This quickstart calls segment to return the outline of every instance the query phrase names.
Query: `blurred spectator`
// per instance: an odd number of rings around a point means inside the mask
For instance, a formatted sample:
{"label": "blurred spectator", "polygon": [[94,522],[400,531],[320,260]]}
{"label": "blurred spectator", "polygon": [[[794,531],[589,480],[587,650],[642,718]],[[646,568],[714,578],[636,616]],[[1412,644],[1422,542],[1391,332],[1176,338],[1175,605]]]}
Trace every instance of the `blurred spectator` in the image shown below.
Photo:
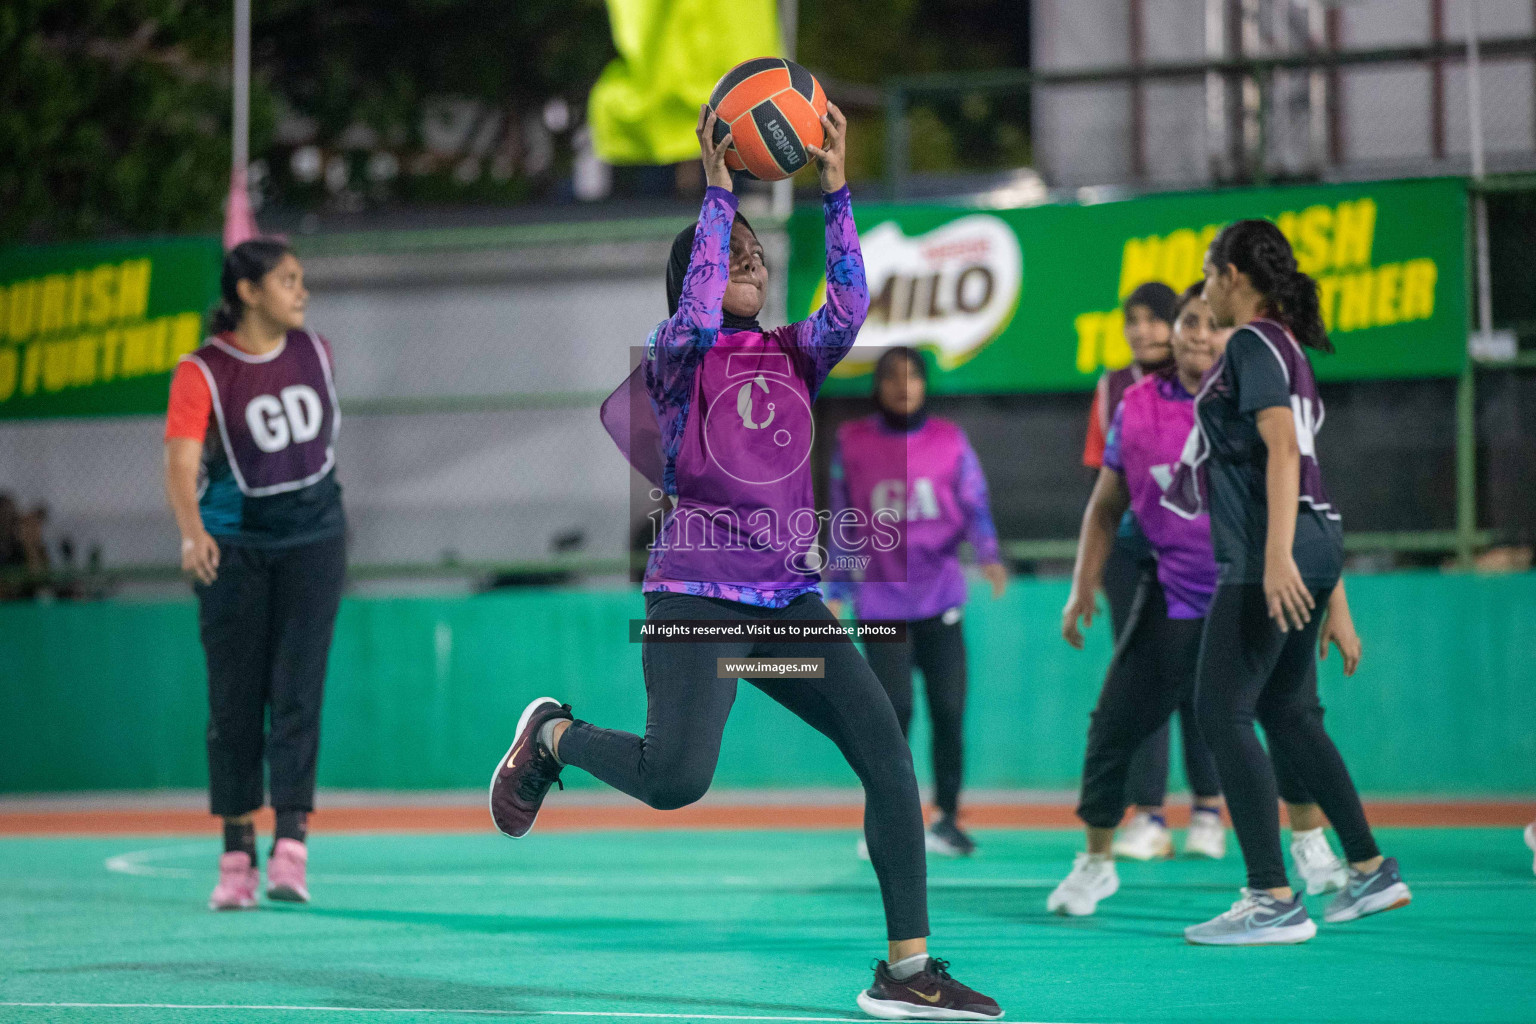
{"label": "blurred spectator", "polygon": [[30,599],[36,596],[40,585],[26,576],[45,574],[49,568],[49,558],[43,538],[43,528],[47,515],[46,509],[41,506],[26,514],[21,513],[20,507],[11,494],[0,494],[0,600]]}

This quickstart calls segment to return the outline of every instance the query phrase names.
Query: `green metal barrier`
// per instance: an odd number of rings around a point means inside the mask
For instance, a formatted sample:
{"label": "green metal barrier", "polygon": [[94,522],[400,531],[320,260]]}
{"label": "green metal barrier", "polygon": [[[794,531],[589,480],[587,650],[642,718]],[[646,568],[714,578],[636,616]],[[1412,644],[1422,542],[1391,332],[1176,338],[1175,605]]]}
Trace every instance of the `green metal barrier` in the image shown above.
{"label": "green metal barrier", "polygon": [[[326,786],[404,789],[476,787],[485,784],[524,703],[545,693],[571,702],[578,713],[608,727],[642,729],[646,708],[637,646],[628,643],[627,619],[643,614],[634,590],[527,589],[466,598],[350,599],[342,607],[333,654],[324,718],[320,781]],[[1536,573],[1500,578],[1428,572],[1351,578],[1351,597],[1366,649],[1362,668],[1354,679],[1343,680],[1336,655],[1322,666],[1321,683],[1330,728],[1363,790],[1376,794],[1536,795]],[[0,605],[0,792],[204,786],[205,679],[192,602]],[[1080,767],[1087,721],[1109,653],[1103,622],[1093,628],[1087,652],[1071,651],[1057,633],[1066,584],[1018,579],[998,602],[977,589],[968,610],[972,699],[968,719],[968,784],[979,787],[1072,788]],[[855,786],[857,781],[828,742],[749,686],[742,686],[724,745],[716,784],[733,787]],[[927,777],[927,731],[920,712],[913,739],[921,773]],[[568,785],[596,785],[580,771],[571,771]]]}

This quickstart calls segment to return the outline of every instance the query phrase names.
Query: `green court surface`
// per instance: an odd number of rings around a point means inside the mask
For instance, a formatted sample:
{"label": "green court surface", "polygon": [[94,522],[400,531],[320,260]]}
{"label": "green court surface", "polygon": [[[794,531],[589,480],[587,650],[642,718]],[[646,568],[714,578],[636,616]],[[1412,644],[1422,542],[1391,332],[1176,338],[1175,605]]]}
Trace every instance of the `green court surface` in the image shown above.
{"label": "green court surface", "polygon": [[[852,1001],[884,939],[874,873],[854,858],[854,834],[839,832],[630,832],[537,835],[516,843],[494,835],[347,834],[314,836],[311,858],[312,905],[216,915],[204,909],[218,843],[194,837],[13,838],[0,841],[0,1021],[433,1021],[522,1016],[597,1020],[864,1020]],[[1321,925],[1317,939],[1296,948],[1209,949],[1185,945],[1180,929],[1227,909],[1242,878],[1235,844],[1226,861],[1121,865],[1122,889],[1094,918],[1068,921],[1045,913],[1044,898],[1068,867],[1081,839],[1067,831],[980,831],[981,852],[969,862],[931,861],[933,951],[952,960],[956,976],[997,997],[1013,1022],[1530,1022],[1536,1019],[1536,878],[1518,829],[1382,829],[1383,848],[1399,857],[1415,894],[1412,907],[1347,925]],[[1326,897],[1308,901],[1319,921]]]}

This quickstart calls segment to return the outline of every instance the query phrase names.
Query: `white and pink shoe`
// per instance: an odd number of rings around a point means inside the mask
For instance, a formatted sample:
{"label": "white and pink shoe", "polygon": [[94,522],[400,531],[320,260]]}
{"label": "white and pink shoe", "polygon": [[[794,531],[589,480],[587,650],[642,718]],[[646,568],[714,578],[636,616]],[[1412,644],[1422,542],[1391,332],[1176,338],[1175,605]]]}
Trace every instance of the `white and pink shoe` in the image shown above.
{"label": "white and pink shoe", "polygon": [[270,900],[305,903],[310,899],[306,884],[307,848],[305,844],[290,838],[279,838],[267,863],[267,895]]}
{"label": "white and pink shoe", "polygon": [[258,873],[252,864],[250,855],[242,851],[231,851],[223,853],[219,862],[220,871],[219,880],[209,900],[209,909],[218,911],[254,909],[257,905]]}

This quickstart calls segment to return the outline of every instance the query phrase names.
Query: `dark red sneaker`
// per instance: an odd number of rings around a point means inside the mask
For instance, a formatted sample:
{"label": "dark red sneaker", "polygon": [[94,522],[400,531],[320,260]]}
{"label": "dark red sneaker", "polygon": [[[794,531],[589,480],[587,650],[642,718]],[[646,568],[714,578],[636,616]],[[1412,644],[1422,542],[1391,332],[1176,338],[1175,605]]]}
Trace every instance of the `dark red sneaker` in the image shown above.
{"label": "dark red sneaker", "polygon": [[549,719],[572,719],[571,708],[545,696],[530,703],[520,717],[512,746],[497,767],[490,784],[489,803],[493,820],[500,831],[511,838],[522,838],[531,830],[548,789],[559,781],[562,766],[538,741],[538,732]]}
{"label": "dark red sneaker", "polygon": [[857,995],[857,1004],[868,1014],[876,1018],[896,1020],[996,1020],[1004,1015],[996,1002],[953,979],[949,974],[947,961],[930,957],[923,970],[909,978],[899,981],[890,975],[887,963],[882,960],[874,963],[875,980],[871,988]]}

